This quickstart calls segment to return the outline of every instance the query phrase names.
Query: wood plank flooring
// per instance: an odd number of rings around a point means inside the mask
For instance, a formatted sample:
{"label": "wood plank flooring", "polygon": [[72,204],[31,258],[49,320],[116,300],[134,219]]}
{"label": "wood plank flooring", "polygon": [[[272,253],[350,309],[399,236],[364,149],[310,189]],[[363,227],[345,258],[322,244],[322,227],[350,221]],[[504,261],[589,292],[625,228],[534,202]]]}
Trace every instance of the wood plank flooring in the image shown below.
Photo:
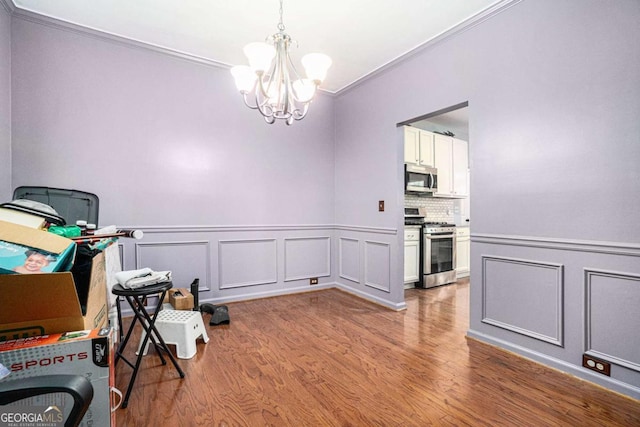
{"label": "wood plank flooring", "polygon": [[[117,409],[117,426],[542,426],[640,426],[640,402],[465,337],[468,326],[469,282],[430,289],[406,291],[407,311],[394,312],[336,289],[228,304],[232,324],[210,328],[205,314],[210,341],[206,345],[199,341],[197,355],[192,359],[178,361],[187,376],[182,381],[170,363],[162,367],[152,348],[145,358],[127,409]],[[116,387],[125,390],[132,369],[119,362],[116,372]]]}

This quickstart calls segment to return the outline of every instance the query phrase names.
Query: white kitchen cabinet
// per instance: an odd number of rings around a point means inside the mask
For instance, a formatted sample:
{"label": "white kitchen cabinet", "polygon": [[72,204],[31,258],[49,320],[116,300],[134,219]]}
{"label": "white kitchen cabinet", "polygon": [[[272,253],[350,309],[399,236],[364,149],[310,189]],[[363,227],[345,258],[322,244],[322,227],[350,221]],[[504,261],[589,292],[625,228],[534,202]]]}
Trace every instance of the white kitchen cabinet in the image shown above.
{"label": "white kitchen cabinet", "polygon": [[420,261],[420,227],[406,227],[404,233],[405,237],[404,244],[404,281],[405,285],[414,283],[420,279],[419,275],[420,273],[419,269]]}
{"label": "white kitchen cabinet", "polygon": [[453,194],[457,197],[466,197],[469,195],[468,182],[468,173],[469,169],[468,160],[468,142],[461,140],[452,138],[452,152],[453,156],[452,160],[453,166],[453,172],[452,176],[453,184]]}
{"label": "white kitchen cabinet", "polygon": [[467,277],[470,273],[470,231],[468,227],[460,227],[456,229],[456,271],[457,277]]}
{"label": "white kitchen cabinet", "polygon": [[434,162],[433,155],[433,147],[434,135],[433,133],[408,126],[404,126],[404,159],[405,163],[429,166],[433,166]]}
{"label": "white kitchen cabinet", "polygon": [[451,197],[453,190],[453,151],[452,138],[442,135],[436,134],[434,140],[434,166],[436,167],[438,180],[437,185],[437,190],[433,195],[437,197]]}
{"label": "white kitchen cabinet", "polygon": [[434,134],[434,165],[438,171],[438,190],[434,194],[435,197],[461,198],[467,197],[469,193],[468,184],[468,143],[465,141],[439,134]]}

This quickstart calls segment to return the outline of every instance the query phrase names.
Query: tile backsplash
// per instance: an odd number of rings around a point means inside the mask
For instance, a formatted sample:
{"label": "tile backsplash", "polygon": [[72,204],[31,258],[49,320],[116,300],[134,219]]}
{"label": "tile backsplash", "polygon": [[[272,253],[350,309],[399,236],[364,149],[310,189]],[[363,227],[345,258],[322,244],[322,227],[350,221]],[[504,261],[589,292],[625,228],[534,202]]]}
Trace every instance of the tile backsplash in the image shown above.
{"label": "tile backsplash", "polygon": [[425,219],[429,221],[442,222],[447,222],[451,223],[454,222],[454,200],[452,199],[426,197],[422,197],[410,195],[405,195],[405,207],[414,207],[423,208],[425,215]]}

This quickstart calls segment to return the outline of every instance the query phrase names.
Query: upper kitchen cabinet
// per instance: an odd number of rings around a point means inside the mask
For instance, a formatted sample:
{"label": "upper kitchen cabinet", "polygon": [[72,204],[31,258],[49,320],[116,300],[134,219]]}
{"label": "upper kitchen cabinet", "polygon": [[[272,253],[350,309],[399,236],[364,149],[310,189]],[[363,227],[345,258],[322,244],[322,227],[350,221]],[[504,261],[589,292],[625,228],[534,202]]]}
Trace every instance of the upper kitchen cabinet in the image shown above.
{"label": "upper kitchen cabinet", "polygon": [[428,166],[433,166],[434,164],[433,150],[434,142],[434,135],[433,133],[409,126],[404,126],[404,161],[407,163]]}
{"label": "upper kitchen cabinet", "polygon": [[434,197],[463,198],[467,197],[469,193],[467,176],[468,172],[468,143],[465,141],[439,134],[434,134],[434,165],[438,171],[438,190],[434,193]]}

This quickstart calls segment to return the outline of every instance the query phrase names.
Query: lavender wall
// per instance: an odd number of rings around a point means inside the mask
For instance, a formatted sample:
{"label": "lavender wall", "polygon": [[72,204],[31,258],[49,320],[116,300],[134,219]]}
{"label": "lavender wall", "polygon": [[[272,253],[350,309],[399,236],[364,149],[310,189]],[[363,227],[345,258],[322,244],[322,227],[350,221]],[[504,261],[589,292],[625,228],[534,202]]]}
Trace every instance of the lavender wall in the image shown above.
{"label": "lavender wall", "polygon": [[14,18],[14,62],[13,145],[14,153],[13,184],[81,188],[100,195],[102,222],[131,225],[324,224],[333,221],[333,184],[327,178],[333,176],[333,119],[330,98],[320,95],[306,119],[289,128],[279,124],[270,127],[254,112],[244,106],[227,70],[205,66],[142,49],[133,48]]}
{"label": "lavender wall", "polygon": [[[463,102],[469,101],[472,211],[472,275],[470,336],[487,341],[636,397],[640,396],[640,342],[635,304],[640,302],[640,227],[634,219],[640,208],[640,169],[636,166],[640,155],[640,53],[635,44],[640,38],[640,3],[634,0],[620,0],[613,6],[601,0],[554,2],[524,0],[470,29],[433,46],[336,98],[336,223],[402,230],[402,137],[395,124]],[[583,352],[612,363],[612,380],[580,367]],[[391,255],[389,299],[401,299],[402,271]],[[403,238],[379,234],[394,254],[400,252]],[[372,293],[364,284],[339,278],[341,283],[359,292]],[[356,252],[344,252],[339,262],[349,265]],[[387,199],[387,213],[377,213],[378,199]],[[355,239],[351,230],[337,234]],[[366,259],[360,264],[365,268],[374,261]],[[374,239],[361,231],[361,240]]]}
{"label": "lavender wall", "polygon": [[0,200],[6,201],[10,199],[12,193],[11,182],[11,18],[8,11],[4,7],[4,3],[0,2]]}
{"label": "lavender wall", "polygon": [[[371,201],[380,198],[395,199],[397,191],[396,123],[469,100],[474,204],[474,226],[478,232],[629,242],[639,242],[640,233],[632,219],[640,207],[640,199],[623,196],[637,193],[640,174],[637,162],[640,157],[640,123],[637,119],[640,108],[640,52],[633,44],[640,5],[637,1],[620,1],[613,9],[598,0],[583,2],[542,2],[537,6],[528,1],[524,1],[484,23],[401,64],[391,71],[352,90],[339,98],[337,104],[337,161],[336,222],[341,223],[363,222],[370,225],[396,226],[395,213],[379,215]],[[376,192],[357,191],[365,177]],[[602,223],[628,225],[616,227],[593,226]]]}
{"label": "lavender wall", "polygon": [[200,300],[218,302],[309,290],[309,277],[320,277],[320,287],[333,284],[331,245],[333,226],[334,124],[332,98],[320,93],[305,120],[288,127],[281,123],[270,126],[255,112],[245,107],[228,71],[59,25],[59,23],[17,10],[13,17],[12,186],[33,185],[78,189],[96,193],[100,199],[100,223],[143,229],[144,240],[119,239],[120,256],[125,270],[144,267],[172,271],[175,285],[185,287],[197,276],[200,280]]}

